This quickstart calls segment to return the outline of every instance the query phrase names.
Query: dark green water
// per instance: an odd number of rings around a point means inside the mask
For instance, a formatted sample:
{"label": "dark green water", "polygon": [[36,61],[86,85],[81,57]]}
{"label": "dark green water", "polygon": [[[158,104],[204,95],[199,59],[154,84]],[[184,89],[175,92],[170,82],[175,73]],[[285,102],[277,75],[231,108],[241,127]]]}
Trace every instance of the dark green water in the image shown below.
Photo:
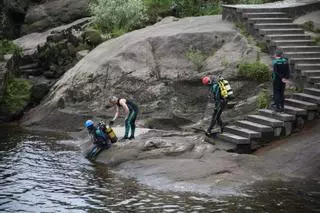
{"label": "dark green water", "polygon": [[286,212],[295,213],[320,212],[320,184],[314,181],[298,180],[287,182],[262,182],[243,190],[244,196],[213,197],[195,194],[157,191],[138,184],[133,179],[124,179],[115,175],[103,165],[94,164],[84,159],[79,150],[73,146],[66,146],[62,137],[52,135],[27,132],[10,127],[0,126],[0,212],[196,212]]}

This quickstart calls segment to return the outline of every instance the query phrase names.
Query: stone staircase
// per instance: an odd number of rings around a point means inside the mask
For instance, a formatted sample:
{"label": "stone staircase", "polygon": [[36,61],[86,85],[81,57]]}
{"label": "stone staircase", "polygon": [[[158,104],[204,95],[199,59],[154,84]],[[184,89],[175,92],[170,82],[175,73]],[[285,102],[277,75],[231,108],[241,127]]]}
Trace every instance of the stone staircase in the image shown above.
{"label": "stone staircase", "polygon": [[320,46],[314,46],[311,37],[305,34],[304,30],[294,23],[284,9],[278,8],[233,8],[234,12],[229,8],[226,9],[237,15],[235,22],[241,20],[242,23],[246,23],[247,30],[256,38],[260,40],[264,40],[268,45],[270,54],[273,54],[276,49],[281,49],[289,59],[291,70],[291,78],[303,86],[303,92],[293,94],[285,100],[285,113],[277,113],[268,109],[261,109],[255,114],[249,115],[243,120],[239,120],[232,124],[225,127],[225,132],[217,136],[225,142],[236,145],[233,151],[240,153],[250,153],[254,145],[262,145],[273,140],[292,134],[293,131],[300,130],[306,121],[319,118],[320,106]]}

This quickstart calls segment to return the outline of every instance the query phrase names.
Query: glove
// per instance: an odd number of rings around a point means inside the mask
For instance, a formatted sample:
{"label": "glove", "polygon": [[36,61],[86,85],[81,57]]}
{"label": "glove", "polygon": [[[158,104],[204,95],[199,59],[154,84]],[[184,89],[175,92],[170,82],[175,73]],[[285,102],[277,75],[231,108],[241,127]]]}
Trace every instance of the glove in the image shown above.
{"label": "glove", "polygon": [[110,127],[111,126],[115,123],[114,122],[112,119],[109,123]]}

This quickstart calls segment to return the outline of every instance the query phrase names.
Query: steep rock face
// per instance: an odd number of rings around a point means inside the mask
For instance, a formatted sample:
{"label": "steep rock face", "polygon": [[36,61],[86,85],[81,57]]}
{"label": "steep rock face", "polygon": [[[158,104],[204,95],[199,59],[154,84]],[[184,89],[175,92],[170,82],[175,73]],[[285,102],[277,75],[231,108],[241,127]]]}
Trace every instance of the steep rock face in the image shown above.
{"label": "steep rock face", "polygon": [[25,21],[22,27],[22,33],[25,34],[43,31],[49,28],[55,27],[64,24],[69,23],[77,19],[84,17],[89,16],[88,7],[88,0],[46,0],[41,2],[35,1],[30,5],[25,17]]}
{"label": "steep rock face", "polygon": [[[92,51],[67,72],[63,76],[55,85],[47,98],[41,105],[27,114],[24,119],[24,125],[36,124],[49,127],[57,127],[58,123],[62,126],[70,126],[71,122],[75,129],[84,116],[95,116],[104,115],[105,117],[112,116],[112,111],[105,108],[108,96],[115,95],[133,100],[140,105],[140,119],[146,118],[146,123],[151,122],[151,127],[172,125],[177,126],[202,119],[208,104],[208,89],[201,84],[200,77],[209,74],[223,73],[223,69],[217,71],[206,65],[202,70],[198,70],[196,65],[186,56],[188,52],[197,50],[207,56],[211,56],[214,51],[231,42],[236,42],[239,35],[230,23],[223,22],[220,16],[206,16],[208,17],[187,18],[177,21],[169,17],[158,24],[132,32],[118,38],[110,40],[102,44]],[[247,82],[238,82],[236,90],[242,89]],[[245,55],[246,51],[238,55],[239,59]],[[72,114],[72,121],[65,115]],[[79,120],[74,119],[74,114],[78,114]],[[242,45],[243,48],[253,48],[248,45]],[[235,76],[235,67],[232,68]]]}

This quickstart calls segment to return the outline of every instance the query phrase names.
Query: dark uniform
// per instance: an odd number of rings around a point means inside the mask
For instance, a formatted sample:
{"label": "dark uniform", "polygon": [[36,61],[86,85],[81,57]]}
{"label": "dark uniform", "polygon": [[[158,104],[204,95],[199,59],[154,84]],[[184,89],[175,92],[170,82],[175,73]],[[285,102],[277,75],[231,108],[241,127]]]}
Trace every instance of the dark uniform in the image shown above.
{"label": "dark uniform", "polygon": [[220,88],[218,83],[217,82],[213,82],[210,86],[211,89],[210,89],[214,96],[215,108],[212,117],[211,122],[207,130],[207,133],[211,133],[211,131],[217,122],[221,129],[221,132],[223,132],[223,123],[221,119],[221,115],[227,103],[227,100],[221,96]]}
{"label": "dark uniform", "polygon": [[[125,121],[125,134],[124,138],[128,138],[129,132],[131,128],[131,137],[130,135],[129,139],[134,139],[135,127],[136,129],[135,123],[139,109],[137,105],[133,102],[129,100],[126,100],[126,103],[129,109],[129,113],[126,120]],[[120,103],[118,102],[122,99],[120,97],[117,102],[117,105],[120,107],[122,107]]]}
{"label": "dark uniform", "polygon": [[272,75],[273,83],[273,98],[274,102],[273,107],[275,107],[277,112],[278,111],[284,111],[284,99],[285,99],[284,95],[286,84],[281,80],[284,79],[289,79],[290,74],[290,70],[289,66],[288,59],[283,57],[278,57],[273,60],[273,71]]}

